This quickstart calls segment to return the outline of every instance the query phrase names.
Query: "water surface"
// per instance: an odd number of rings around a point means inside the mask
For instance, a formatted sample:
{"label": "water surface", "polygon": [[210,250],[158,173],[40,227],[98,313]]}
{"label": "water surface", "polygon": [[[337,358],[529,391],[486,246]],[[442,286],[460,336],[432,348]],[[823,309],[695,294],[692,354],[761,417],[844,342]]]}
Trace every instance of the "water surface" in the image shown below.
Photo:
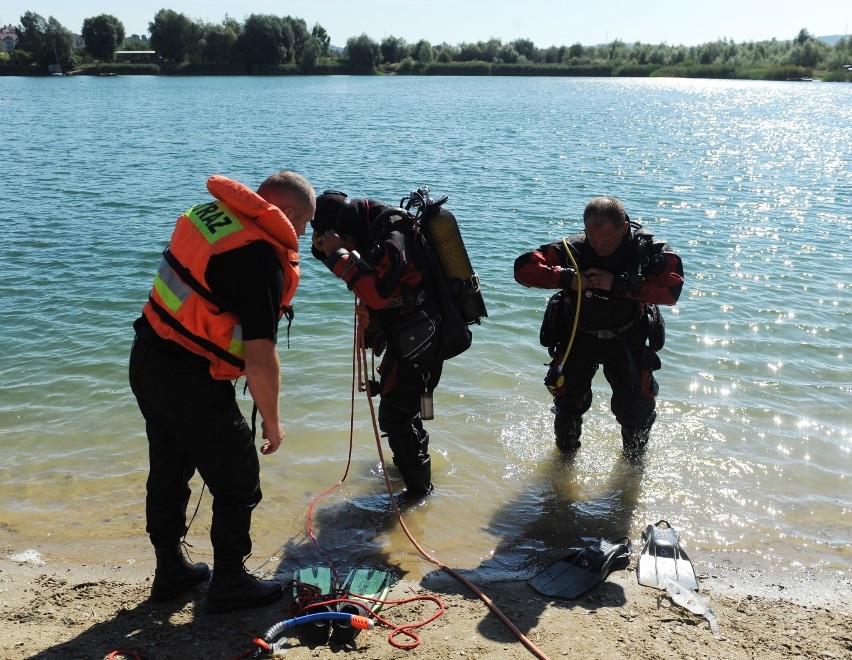
{"label": "water surface", "polygon": [[[147,460],[143,425],[125,377],[133,324],[144,302],[160,252],[180,211],[205,199],[204,180],[216,172],[254,185],[277,168],[294,168],[317,186],[394,201],[423,183],[450,196],[490,311],[468,352],[448,364],[435,398],[436,418],[431,424],[437,494],[405,519],[420,544],[447,564],[477,572],[531,573],[585,536],[639,538],[645,526],[665,517],[677,528],[697,566],[736,561],[778,572],[829,577],[850,569],[850,352],[852,217],[852,87],[847,85],[677,80],[308,77],[304,78],[2,78],[0,82],[0,120],[6,129],[0,269],[0,502],[0,525],[28,547],[95,537],[114,539],[144,535],[143,507]],[[568,462],[555,454],[538,327],[548,292],[522,288],[512,279],[512,262],[524,251],[578,230],[584,202],[601,193],[623,198],[631,216],[671,243],[685,261],[686,285],[678,306],[668,309],[657,423],[643,464],[625,464],[605,382],[599,375],[580,453]],[[263,502],[254,516],[255,557],[278,556],[284,568],[323,560],[306,535],[306,511],[314,496],[337,483],[347,466],[352,370],[352,298],[348,291],[311,257],[305,239],[303,274],[289,346],[281,345],[286,443],[278,454],[262,459]],[[342,564],[383,561],[416,578],[430,570],[375,499],[383,484],[366,400],[357,395],[353,458],[346,482],[314,509],[313,527],[324,549]],[[190,536],[198,552],[208,552],[209,495],[205,495]]]}

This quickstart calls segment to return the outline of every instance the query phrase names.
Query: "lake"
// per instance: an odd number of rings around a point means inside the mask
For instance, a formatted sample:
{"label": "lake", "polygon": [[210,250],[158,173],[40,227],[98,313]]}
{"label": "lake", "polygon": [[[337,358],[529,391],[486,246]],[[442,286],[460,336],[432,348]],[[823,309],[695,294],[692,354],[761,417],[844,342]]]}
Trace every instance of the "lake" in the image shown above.
{"label": "lake", "polygon": [[[128,77],[0,78],[0,120],[5,129],[0,287],[0,490],[2,535],[12,552],[73,544],[85,539],[115,540],[144,537],[144,492],[148,456],[143,423],[127,383],[126,367],[133,329],[175,219],[187,207],[206,200],[205,178],[219,172],[255,187],[266,175],[285,167],[306,175],[319,192],[328,187],[394,202],[422,184],[448,197],[484,291],[489,317],[473,329],[473,348],[446,364],[430,428],[436,493],[404,518],[419,543],[443,562],[482,578],[500,572],[528,576],[585,538],[630,536],[637,546],[644,526],[665,518],[677,529],[699,573],[730,564],[804,581],[848,580],[851,554],[852,323],[852,85],[663,79],[423,78],[413,77]],[[511,268],[518,254],[580,230],[583,205],[599,193],[620,197],[632,218],[669,243],[683,258],[687,282],[677,307],[663,309],[667,324],[657,419],[648,453],[640,465],[624,462],[606,381],[598,374],[580,452],[569,462],[555,452],[538,327],[549,292],[517,286]],[[303,271],[288,348],[282,331],[283,417],[288,436],[278,454],[261,458],[264,499],[254,515],[251,567],[270,558],[284,569],[323,561],[306,532],[306,513],[314,497],[339,482],[347,465],[352,377],[352,295],[315,259],[302,239]],[[415,579],[431,571],[382,506],[383,482],[366,399],[356,395],[353,460],[344,484],[316,504],[311,521],[320,546],[342,565],[382,562]],[[210,495],[205,492],[189,537],[197,553],[209,555]],[[191,511],[202,489],[194,479]]]}

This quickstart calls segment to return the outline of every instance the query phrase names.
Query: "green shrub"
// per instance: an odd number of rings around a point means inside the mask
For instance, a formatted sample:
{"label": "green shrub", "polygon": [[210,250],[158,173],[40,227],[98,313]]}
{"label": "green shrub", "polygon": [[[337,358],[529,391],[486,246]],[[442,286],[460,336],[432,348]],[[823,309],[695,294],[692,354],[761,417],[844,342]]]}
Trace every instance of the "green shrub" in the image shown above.
{"label": "green shrub", "polygon": [[681,65],[662,67],[652,72],[651,77],[671,77],[694,78],[723,79],[732,79],[736,78],[735,66],[728,64],[697,64],[687,65],[681,64]]}
{"label": "green shrub", "polygon": [[30,53],[20,48],[16,48],[10,55],[11,63],[19,65],[28,65],[33,63],[33,59],[30,54]]}
{"label": "green shrub", "polygon": [[613,73],[614,76],[621,77],[650,77],[657,68],[657,65],[649,64],[628,64],[617,68]]}
{"label": "green shrub", "polygon": [[311,74],[318,75],[342,75],[348,73],[345,69],[340,60],[330,59],[321,59],[314,67]]}
{"label": "green shrub", "polygon": [[218,76],[235,75],[247,75],[247,68],[245,64],[223,63],[219,64],[209,63],[186,63],[177,67],[174,73],[177,75],[214,75]]}
{"label": "green shrub", "polygon": [[837,70],[833,71],[827,72],[821,76],[821,80],[825,82],[852,82],[852,71],[844,70]]}
{"label": "green shrub", "polygon": [[98,65],[86,66],[79,70],[79,74],[90,75],[157,75],[161,72],[159,65],[151,63],[103,63]]}
{"label": "green shrub", "polygon": [[480,61],[470,61],[466,62],[433,62],[423,67],[422,73],[426,75],[490,75],[491,71],[491,66],[489,63]]}
{"label": "green shrub", "polygon": [[492,64],[492,75],[499,75],[566,77],[607,77],[612,76],[613,72],[611,65],[571,65],[562,63],[542,64],[520,63],[516,64]]}

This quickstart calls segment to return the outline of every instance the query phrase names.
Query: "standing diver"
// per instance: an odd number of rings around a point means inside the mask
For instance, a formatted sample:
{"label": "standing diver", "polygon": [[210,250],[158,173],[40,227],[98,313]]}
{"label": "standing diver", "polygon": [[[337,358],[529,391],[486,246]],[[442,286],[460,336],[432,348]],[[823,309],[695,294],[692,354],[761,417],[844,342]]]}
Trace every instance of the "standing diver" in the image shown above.
{"label": "standing diver", "polygon": [[613,197],[597,197],[586,205],[583,216],[584,231],[522,255],[515,260],[514,275],[517,282],[528,287],[562,289],[551,300],[542,329],[541,343],[548,347],[553,358],[545,383],[553,396],[555,443],[561,452],[570,453],[579,449],[583,414],[589,410],[592,400],[591,382],[600,365],[612,389],[611,408],[620,425],[624,452],[629,456],[639,456],[645,450],[656,415],[654,407],[659,385],[651,373],[662,366],[656,352],[664,345],[664,324],[656,305],[675,305],[684,283],[682,260],[662,241],[630,221],[622,203]]}
{"label": "standing diver", "polygon": [[424,429],[421,417],[421,397],[430,398],[441,377],[444,359],[441,347],[444,330],[435,273],[430,267],[424,249],[407,212],[372,199],[356,199],[335,191],[327,191],[317,198],[317,207],[313,222],[312,253],[352,290],[361,303],[359,317],[365,307],[369,321],[364,340],[376,355],[385,354],[378,369],[380,374],[378,423],[393,453],[393,461],[406,484],[401,500],[407,504],[419,501],[432,491],[428,432]]}

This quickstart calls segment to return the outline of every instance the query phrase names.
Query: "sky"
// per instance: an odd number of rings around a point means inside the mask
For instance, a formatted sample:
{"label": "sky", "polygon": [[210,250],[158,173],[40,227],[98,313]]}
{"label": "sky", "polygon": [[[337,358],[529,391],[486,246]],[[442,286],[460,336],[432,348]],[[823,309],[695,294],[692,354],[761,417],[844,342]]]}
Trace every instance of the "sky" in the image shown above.
{"label": "sky", "polygon": [[792,40],[803,27],[814,36],[846,35],[852,18],[851,0],[773,0],[765,3],[746,0],[716,0],[700,2],[685,0],[600,0],[596,2],[569,0],[284,0],[68,0],[3,0],[0,4],[0,25],[20,25],[20,17],[27,11],[55,18],[72,32],[80,33],[84,19],[102,14],[114,15],[124,24],[126,35],[147,33],[149,24],[158,10],[166,8],[206,22],[220,23],[226,15],[240,21],[252,14],[288,15],[305,20],[309,28],[318,23],[326,29],[333,45],[344,47],[348,38],[365,34],[379,42],[387,36],[401,37],[411,44],[425,38],[434,45],[445,42],[454,45],[497,38],[506,43],[518,38],[531,39],[538,48],[572,44],[595,45],[619,39],[628,42],[690,46],[728,38],[738,43],[771,39]]}

